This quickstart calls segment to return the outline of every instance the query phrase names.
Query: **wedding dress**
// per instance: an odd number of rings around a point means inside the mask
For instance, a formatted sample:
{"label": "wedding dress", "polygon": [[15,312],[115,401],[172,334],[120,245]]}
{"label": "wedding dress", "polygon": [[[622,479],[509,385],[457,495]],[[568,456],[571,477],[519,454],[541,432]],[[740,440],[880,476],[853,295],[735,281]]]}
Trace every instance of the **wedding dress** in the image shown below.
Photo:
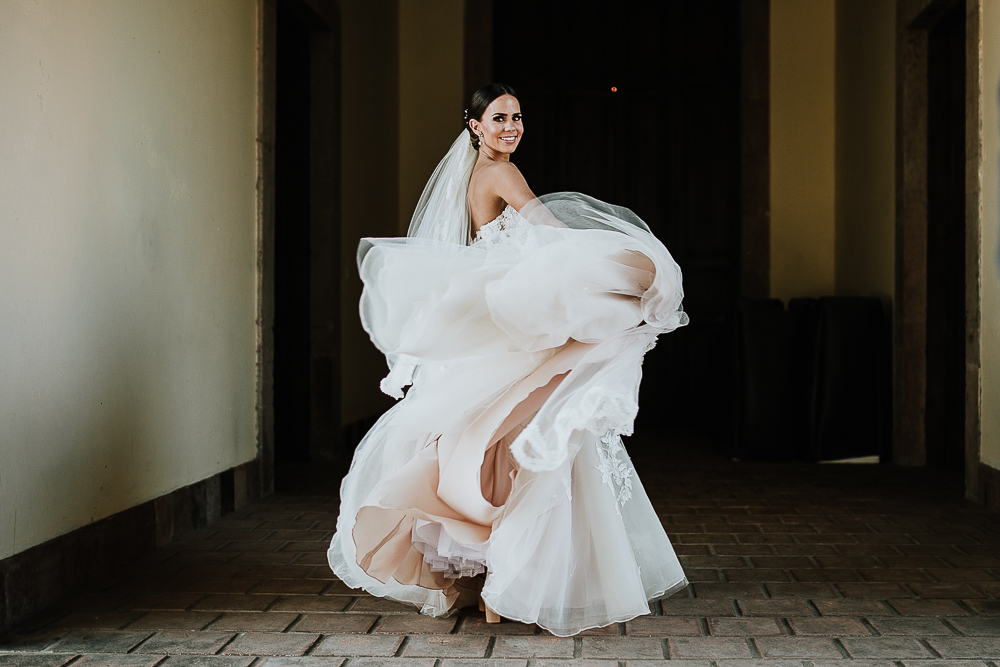
{"label": "wedding dress", "polygon": [[[444,615],[481,597],[492,610],[507,618],[536,624],[561,637],[649,613],[648,601],[685,587],[687,580],[620,440],[631,432],[636,413],[642,359],[660,334],[685,325],[680,271],[668,252],[632,212],[574,193],[548,194],[518,211],[509,206],[470,240],[464,190],[474,160],[463,132],[427,188],[408,238],[364,240],[358,258],[365,287],[361,305],[362,322],[392,368],[381,388],[401,401],[383,415],[361,442],[342,485],[340,517],[327,557],[333,570],[347,585],[416,605],[426,614]],[[448,226],[435,222],[440,216],[451,217]]]}

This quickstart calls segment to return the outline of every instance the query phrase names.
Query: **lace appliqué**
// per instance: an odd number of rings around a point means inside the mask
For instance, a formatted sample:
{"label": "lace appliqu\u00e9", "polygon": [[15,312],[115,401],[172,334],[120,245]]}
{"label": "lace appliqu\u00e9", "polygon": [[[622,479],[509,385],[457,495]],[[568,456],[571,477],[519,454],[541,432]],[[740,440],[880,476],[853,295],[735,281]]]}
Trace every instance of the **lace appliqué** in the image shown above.
{"label": "lace appliqu\u00e9", "polygon": [[596,468],[602,473],[602,483],[606,484],[615,496],[616,504],[616,513],[620,514],[620,508],[632,499],[632,477],[635,472],[629,462],[619,459],[619,454],[625,450],[618,432],[611,430],[606,433],[596,445],[600,464]]}
{"label": "lace appliqu\u00e9", "polygon": [[526,236],[529,223],[512,207],[508,205],[498,217],[481,227],[473,240],[472,245],[483,248],[490,249],[510,242],[521,243]]}

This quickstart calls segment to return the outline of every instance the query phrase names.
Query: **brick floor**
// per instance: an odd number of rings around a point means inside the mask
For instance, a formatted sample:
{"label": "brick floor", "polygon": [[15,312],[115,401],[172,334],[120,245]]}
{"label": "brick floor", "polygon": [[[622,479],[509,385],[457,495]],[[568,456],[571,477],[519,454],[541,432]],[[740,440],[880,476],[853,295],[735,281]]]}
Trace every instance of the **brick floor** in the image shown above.
{"label": "brick floor", "polygon": [[652,605],[652,615],[567,638],[556,638],[534,626],[510,622],[488,626],[481,612],[465,609],[447,620],[421,616],[408,606],[349,589],[328,571],[324,552],[336,522],[338,477],[335,471],[312,468],[280,470],[281,492],[167,546],[90,590],[69,598],[19,630],[0,638],[0,665],[218,667],[661,667],[680,661],[686,667],[922,667],[1000,667],[1000,517],[963,502],[961,485],[932,472],[880,466],[734,463],[703,447],[671,448],[648,436],[631,447],[646,489],[694,585]]}

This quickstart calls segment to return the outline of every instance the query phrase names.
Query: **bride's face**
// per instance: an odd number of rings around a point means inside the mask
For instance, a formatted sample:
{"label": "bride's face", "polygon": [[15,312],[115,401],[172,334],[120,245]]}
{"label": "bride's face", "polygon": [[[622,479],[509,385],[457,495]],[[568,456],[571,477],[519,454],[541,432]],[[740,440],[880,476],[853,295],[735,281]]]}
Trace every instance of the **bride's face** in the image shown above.
{"label": "bride's face", "polygon": [[523,133],[523,124],[518,100],[510,95],[503,95],[492,102],[483,115],[482,120],[473,125],[473,130],[482,133],[482,142],[488,147],[494,151],[507,154],[513,153],[517,146]]}

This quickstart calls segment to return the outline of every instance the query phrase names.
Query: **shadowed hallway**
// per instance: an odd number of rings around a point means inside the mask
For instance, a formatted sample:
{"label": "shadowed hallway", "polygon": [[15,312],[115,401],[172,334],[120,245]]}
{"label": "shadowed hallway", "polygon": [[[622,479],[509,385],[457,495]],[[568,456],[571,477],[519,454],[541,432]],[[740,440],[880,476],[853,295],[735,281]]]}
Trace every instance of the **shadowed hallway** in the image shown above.
{"label": "shadowed hallway", "polygon": [[385,665],[439,667],[474,665],[624,665],[621,661],[684,660],[690,666],[734,667],[743,660],[762,659],[786,667],[852,660],[858,665],[909,667],[928,660],[955,659],[970,667],[994,666],[1000,655],[1000,518],[963,500],[961,482],[930,471],[870,465],[753,464],[726,461],[706,447],[668,445],[665,437],[633,437],[634,460],[692,583],[687,590],[652,605],[653,615],[568,638],[554,638],[533,627],[511,622],[488,627],[481,612],[469,610],[443,620],[420,615],[410,607],[350,590],[332,577],[324,557],[337,513],[337,473],[305,466],[279,470],[280,492],[165,547],[86,593],[68,600],[0,642],[0,665],[233,665]]}

